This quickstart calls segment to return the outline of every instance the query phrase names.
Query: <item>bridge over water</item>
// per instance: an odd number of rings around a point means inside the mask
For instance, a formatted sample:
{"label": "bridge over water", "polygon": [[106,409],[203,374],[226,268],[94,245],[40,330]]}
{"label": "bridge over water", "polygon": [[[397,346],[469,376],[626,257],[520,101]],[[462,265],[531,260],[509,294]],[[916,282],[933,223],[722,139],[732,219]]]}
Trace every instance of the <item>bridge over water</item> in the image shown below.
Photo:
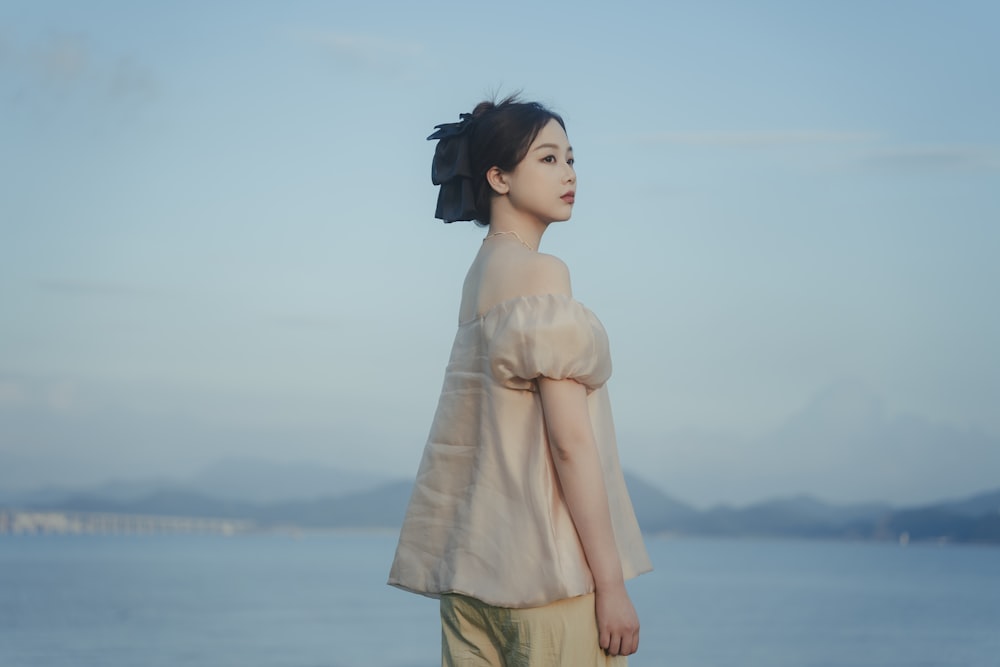
{"label": "bridge over water", "polygon": [[123,514],[92,512],[0,510],[0,534],[128,534],[197,533],[231,535],[252,530],[256,527],[254,521],[237,519]]}

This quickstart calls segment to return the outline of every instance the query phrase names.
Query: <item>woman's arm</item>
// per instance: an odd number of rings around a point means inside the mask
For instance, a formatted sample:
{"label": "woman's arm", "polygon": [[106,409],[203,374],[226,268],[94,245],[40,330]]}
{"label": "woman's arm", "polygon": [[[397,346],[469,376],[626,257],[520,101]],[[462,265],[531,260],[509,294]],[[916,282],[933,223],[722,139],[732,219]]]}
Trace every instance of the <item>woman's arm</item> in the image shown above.
{"label": "woman's arm", "polygon": [[542,377],[538,380],[545,421],[554,463],[569,510],[582,544],[595,584],[595,602],[600,646],[611,655],[630,655],[637,650],[639,638],[638,618],[625,588],[621,564],[615,542],[603,473],[588,410],[586,388],[573,380],[554,380]]}

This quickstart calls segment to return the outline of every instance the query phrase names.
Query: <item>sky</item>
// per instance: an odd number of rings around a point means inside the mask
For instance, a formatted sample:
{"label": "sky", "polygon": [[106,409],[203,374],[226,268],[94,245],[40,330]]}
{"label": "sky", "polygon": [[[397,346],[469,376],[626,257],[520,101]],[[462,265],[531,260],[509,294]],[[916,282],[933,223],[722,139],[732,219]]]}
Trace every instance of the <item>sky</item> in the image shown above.
{"label": "sky", "polygon": [[303,462],[402,477],[413,476],[433,413],[455,327],[461,282],[485,232],[471,224],[435,221],[429,133],[486,98],[518,91],[564,115],[577,162],[578,192],[573,218],[548,230],[540,248],[568,262],[575,296],[598,314],[610,334],[615,370],[610,386],[623,465],[685,501],[705,505],[803,493],[838,502],[922,502],[1000,487],[1000,311],[995,304],[1000,275],[1000,46],[995,38],[1000,6],[990,1],[702,2],[542,3],[396,2],[7,2],[0,10],[0,488],[193,474],[217,460],[234,457]]}

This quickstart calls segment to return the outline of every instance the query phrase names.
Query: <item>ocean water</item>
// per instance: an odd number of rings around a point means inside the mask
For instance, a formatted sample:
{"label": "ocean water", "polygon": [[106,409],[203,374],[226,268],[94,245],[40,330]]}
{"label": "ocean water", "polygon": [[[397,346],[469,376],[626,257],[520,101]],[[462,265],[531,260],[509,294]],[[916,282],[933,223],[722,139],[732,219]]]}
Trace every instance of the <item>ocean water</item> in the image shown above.
{"label": "ocean water", "polygon": [[[284,535],[206,536],[0,536],[0,667],[196,667],[414,667],[440,665],[437,603],[384,585],[395,543],[394,534],[346,533],[295,537]],[[648,545],[657,570],[628,584],[642,623],[640,651],[629,660],[632,667],[997,667],[1000,663],[1000,547],[751,540],[649,539]]]}

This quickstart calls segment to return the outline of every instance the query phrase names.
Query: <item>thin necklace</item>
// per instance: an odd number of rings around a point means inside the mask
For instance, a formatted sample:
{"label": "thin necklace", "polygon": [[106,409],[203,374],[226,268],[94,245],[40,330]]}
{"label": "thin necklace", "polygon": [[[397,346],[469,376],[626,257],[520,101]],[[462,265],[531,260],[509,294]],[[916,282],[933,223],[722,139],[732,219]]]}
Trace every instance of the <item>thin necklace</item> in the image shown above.
{"label": "thin necklace", "polygon": [[530,250],[534,251],[535,249],[527,243],[518,235],[516,231],[510,230],[512,231],[507,231],[495,232],[491,233],[484,237],[483,242],[493,237],[504,235],[512,235],[523,245]]}

